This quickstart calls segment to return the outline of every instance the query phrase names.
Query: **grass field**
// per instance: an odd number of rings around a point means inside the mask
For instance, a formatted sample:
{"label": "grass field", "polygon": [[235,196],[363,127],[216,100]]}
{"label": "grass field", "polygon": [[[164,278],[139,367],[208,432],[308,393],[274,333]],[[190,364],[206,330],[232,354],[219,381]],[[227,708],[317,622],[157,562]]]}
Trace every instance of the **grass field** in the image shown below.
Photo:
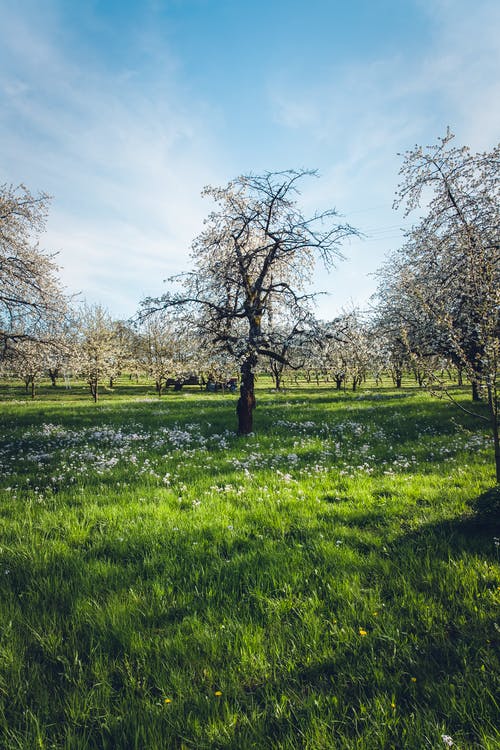
{"label": "grass field", "polygon": [[498,750],[498,605],[500,598],[500,533],[493,510],[498,505],[489,435],[474,419],[416,389],[366,389],[355,394],[303,387],[276,394],[260,384],[253,436],[235,437],[235,396],[187,391],[156,398],[150,386],[123,383],[95,406],[80,386],[70,391],[45,387],[33,403],[13,384],[1,387],[0,618],[0,746],[9,750],[45,748],[72,750],[258,749],[358,750],[447,748]]}

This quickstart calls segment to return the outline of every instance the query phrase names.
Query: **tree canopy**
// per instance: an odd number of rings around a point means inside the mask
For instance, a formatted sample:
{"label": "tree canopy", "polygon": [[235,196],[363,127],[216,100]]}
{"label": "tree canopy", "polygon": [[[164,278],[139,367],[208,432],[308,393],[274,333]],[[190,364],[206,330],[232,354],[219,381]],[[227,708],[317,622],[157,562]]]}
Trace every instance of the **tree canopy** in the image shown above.
{"label": "tree canopy", "polygon": [[[232,181],[224,188],[207,187],[203,194],[215,200],[216,208],[207,218],[204,231],[195,239],[192,250],[193,270],[176,279],[183,285],[179,293],[169,292],[158,299],[146,299],[143,304],[143,316],[156,309],[181,306],[193,327],[201,331],[214,348],[228,352],[239,365],[241,373],[240,397],[237,410],[239,420],[238,431],[244,435],[252,431],[252,413],[255,405],[254,388],[254,372],[260,356],[279,361],[284,357],[282,348],[271,334],[273,330],[273,315],[278,312],[292,321],[303,320],[314,294],[307,291],[316,260],[320,258],[327,267],[331,267],[335,260],[341,257],[340,248],[342,241],[357,232],[350,225],[339,222],[336,210],[328,210],[306,218],[297,205],[300,181],[316,174],[307,170],[288,170],[279,172],[242,176]],[[303,331],[297,326],[297,336]]]}
{"label": "tree canopy", "polygon": [[47,327],[64,312],[66,304],[57,275],[58,268],[52,256],[38,247],[37,238],[44,229],[50,200],[46,193],[34,195],[23,185],[16,186],[0,185],[0,345],[4,351],[8,344],[23,339],[43,339]]}

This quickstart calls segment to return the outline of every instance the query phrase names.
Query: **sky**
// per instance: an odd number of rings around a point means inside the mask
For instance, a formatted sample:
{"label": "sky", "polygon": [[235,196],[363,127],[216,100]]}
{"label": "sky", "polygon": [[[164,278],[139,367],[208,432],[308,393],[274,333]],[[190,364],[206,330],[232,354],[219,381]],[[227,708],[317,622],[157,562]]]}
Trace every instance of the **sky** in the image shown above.
{"label": "sky", "polygon": [[416,144],[432,144],[451,127],[458,145],[468,144],[473,151],[489,150],[500,140],[500,2],[493,0],[156,0],[0,0],[0,184],[21,184],[53,196],[47,226],[39,244],[56,253],[66,291],[90,302],[104,304],[116,319],[133,317],[143,297],[161,295],[168,287],[164,280],[191,267],[190,248],[212,206],[200,195],[204,185],[223,185],[240,174],[304,168],[318,170],[319,176],[303,182],[299,203],[306,215],[333,207],[365,236],[343,245],[344,260],[328,273],[318,266],[314,288],[329,293],[319,298],[317,315],[325,320],[354,305],[367,309],[377,284],[374,274],[388,253],[401,245],[406,219],[392,208],[402,153]]}

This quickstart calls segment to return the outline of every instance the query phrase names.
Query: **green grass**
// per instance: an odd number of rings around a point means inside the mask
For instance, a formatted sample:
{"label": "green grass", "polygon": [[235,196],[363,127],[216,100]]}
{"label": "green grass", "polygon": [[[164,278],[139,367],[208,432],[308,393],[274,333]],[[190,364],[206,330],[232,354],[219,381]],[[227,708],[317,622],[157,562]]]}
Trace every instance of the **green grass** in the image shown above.
{"label": "green grass", "polygon": [[446,748],[442,735],[452,736],[455,749],[498,749],[498,610],[500,579],[496,491],[489,435],[473,419],[415,389],[370,389],[352,395],[325,388],[296,388],[277,394],[260,387],[253,436],[235,437],[235,396],[188,391],[155,398],[150,385],[122,383],[95,406],[80,385],[67,392],[43,386],[34,403],[15,384],[2,385],[0,411],[3,440],[0,447],[0,746],[11,749],[58,748],[67,750],[254,749],[362,750]]}

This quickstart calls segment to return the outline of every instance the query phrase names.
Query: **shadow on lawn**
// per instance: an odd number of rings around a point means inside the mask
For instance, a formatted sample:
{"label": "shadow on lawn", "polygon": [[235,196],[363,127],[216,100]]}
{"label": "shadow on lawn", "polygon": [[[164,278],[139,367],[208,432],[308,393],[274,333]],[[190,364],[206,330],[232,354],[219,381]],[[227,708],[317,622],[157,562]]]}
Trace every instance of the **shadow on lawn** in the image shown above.
{"label": "shadow on lawn", "polygon": [[[437,717],[472,743],[480,741],[478,727],[494,735],[497,710],[494,694],[496,653],[499,638],[495,626],[495,611],[490,595],[498,586],[493,569],[486,567],[476,579],[475,602],[463,602],[460,596],[461,580],[450,571],[472,557],[485,564],[498,562],[498,549],[494,543],[494,535],[500,535],[500,487],[494,487],[471,502],[473,513],[459,518],[425,525],[416,531],[402,535],[389,545],[389,558],[393,573],[380,589],[386,608],[383,615],[392,617],[392,631],[384,632],[381,621],[373,625],[368,636],[351,649],[333,651],[332,658],[321,659],[297,670],[293,678],[303,694],[335,694],[354,707],[367,702],[382,693],[395,695],[399,715],[412,716],[416,706],[431,706]],[[468,693],[471,683],[481,698],[481,711],[474,719],[462,710],[465,704],[470,707]],[[375,678],[366,673],[366,654],[370,647]]]}
{"label": "shadow on lawn", "polygon": [[[307,705],[318,697],[335,697],[344,736],[357,736],[352,717],[372,701],[387,700],[387,712],[394,694],[399,715],[411,719],[413,711],[431,707],[438,719],[477,740],[459,704],[471,678],[479,691],[484,683],[480,711],[474,726],[494,726],[495,714],[490,672],[480,673],[480,666],[492,649],[493,614],[467,604],[467,617],[459,619],[462,604],[455,588],[449,601],[446,590],[427,583],[432,575],[435,582],[444,568],[468,554],[492,561],[498,558],[492,539],[498,519],[499,491],[497,487],[474,500],[475,514],[422,527],[416,531],[400,535],[388,548],[387,560],[393,572],[388,577],[373,560],[363,569],[363,557],[352,571],[349,564],[315,560],[315,531],[292,528],[284,537],[224,536],[210,528],[179,532],[137,526],[133,537],[123,539],[96,526],[85,543],[50,548],[52,540],[34,554],[13,556],[9,562],[13,609],[21,614],[26,646],[25,675],[43,674],[42,687],[18,694],[6,712],[14,727],[27,705],[50,727],[65,720],[66,685],[77,685],[83,692],[95,683],[92,654],[97,651],[113,697],[131,688],[126,664],[141,668],[141,655],[136,653],[139,638],[150,644],[157,669],[165,669],[152,647],[165,649],[203,693],[204,648],[214,661],[214,669],[238,654],[216,628],[206,643],[194,630],[198,622],[234,621],[236,601],[238,622],[297,632],[303,627],[301,609],[288,600],[293,593],[302,601],[308,592],[305,570],[323,564],[323,576],[361,575],[369,588],[376,579],[387,607],[363,638],[353,630],[350,639],[332,637],[326,627],[324,637],[330,644],[328,656],[315,656],[308,648],[298,655],[293,668],[276,666],[273,676],[249,681],[240,697],[242,711],[259,705],[260,736],[290,745],[311,719]],[[275,710],[275,695],[293,696],[293,709],[280,718]],[[243,723],[227,748],[251,747],[248,731]],[[161,702],[163,698],[153,671],[143,676],[149,695]],[[181,639],[192,645],[193,665],[185,664],[187,649],[175,651]],[[39,618],[58,627],[56,636],[45,636]],[[365,528],[371,517],[350,518],[350,525]],[[394,746],[417,747],[405,744],[394,723]],[[43,708],[41,688],[51,696],[51,706]],[[425,609],[440,611],[440,616],[426,620]],[[331,619],[330,605],[325,598],[324,619]],[[128,727],[130,741],[135,726]],[[377,526],[382,517],[372,518]]]}

